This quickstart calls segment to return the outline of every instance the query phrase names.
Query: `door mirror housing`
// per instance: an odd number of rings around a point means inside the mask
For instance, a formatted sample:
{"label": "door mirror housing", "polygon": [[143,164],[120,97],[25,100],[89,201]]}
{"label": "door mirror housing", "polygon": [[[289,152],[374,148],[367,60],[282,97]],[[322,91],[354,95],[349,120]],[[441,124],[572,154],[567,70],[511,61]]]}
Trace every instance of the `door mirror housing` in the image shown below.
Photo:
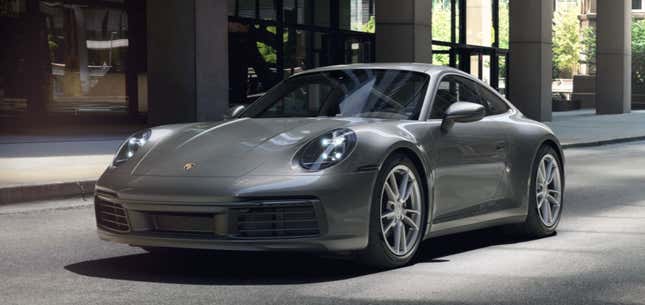
{"label": "door mirror housing", "polygon": [[482,105],[470,102],[465,102],[461,101],[452,104],[446,111],[441,127],[442,130],[447,131],[455,122],[460,123],[464,123],[475,122],[480,120],[484,118],[486,114],[486,110]]}
{"label": "door mirror housing", "polygon": [[239,105],[229,109],[229,117],[232,118],[236,118],[239,114],[243,113],[242,112],[246,107],[243,105]]}

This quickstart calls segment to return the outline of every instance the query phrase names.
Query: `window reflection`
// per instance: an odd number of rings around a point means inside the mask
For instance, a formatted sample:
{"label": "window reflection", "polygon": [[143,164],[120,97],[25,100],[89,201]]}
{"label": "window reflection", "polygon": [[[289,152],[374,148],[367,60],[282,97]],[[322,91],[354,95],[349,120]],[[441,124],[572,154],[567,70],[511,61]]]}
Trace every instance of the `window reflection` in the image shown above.
{"label": "window reflection", "polygon": [[279,41],[276,36],[276,27],[264,25],[256,24],[251,25],[238,22],[229,22],[229,48],[234,51],[229,52],[229,73],[230,79],[229,98],[232,104],[244,104],[248,103],[248,99],[259,93],[266,91],[280,80],[277,67],[277,51]]}
{"label": "window reflection", "polygon": [[283,10],[284,22],[288,24],[298,24],[322,26],[330,27],[330,0],[283,0]]}
{"label": "window reflection", "polygon": [[488,46],[492,46],[493,39],[492,38],[493,33],[492,14],[492,0],[468,0],[466,3],[466,14],[467,18],[466,22],[467,28],[467,43],[473,45]]}
{"label": "window reflection", "polygon": [[509,39],[509,0],[433,0],[432,24],[433,40],[433,63],[439,65],[448,65],[470,73],[499,90],[505,90],[506,66],[506,57],[508,53]]}
{"label": "window reflection", "polygon": [[230,104],[248,104],[279,81],[304,70],[333,64],[371,62],[374,57],[374,12],[374,0],[229,0],[229,54]]}
{"label": "window reflection", "polygon": [[375,0],[339,0],[339,15],[340,23],[339,27],[343,29],[361,32],[375,33],[375,17],[374,13],[375,9]]}
{"label": "window reflection", "polygon": [[41,10],[45,13],[48,33],[48,42],[52,73],[53,98],[51,107],[52,111],[119,110],[126,111],[125,84],[126,55],[129,42],[127,38],[127,15],[123,9],[100,7],[91,7],[76,5],[64,5],[42,2]]}
{"label": "window reflection", "polygon": [[129,45],[128,34],[128,19],[122,1],[112,1],[108,3],[65,3],[49,1],[33,1],[29,7],[24,5],[26,1],[3,1],[3,11],[5,3],[24,4],[16,7],[20,13],[12,16],[3,13],[1,23],[3,41],[7,37],[12,48],[5,48],[2,53],[4,73],[0,77],[0,105],[3,112],[8,113],[30,109],[35,112],[49,111],[54,112],[101,112],[110,111],[123,112],[127,111],[126,87],[126,59]]}

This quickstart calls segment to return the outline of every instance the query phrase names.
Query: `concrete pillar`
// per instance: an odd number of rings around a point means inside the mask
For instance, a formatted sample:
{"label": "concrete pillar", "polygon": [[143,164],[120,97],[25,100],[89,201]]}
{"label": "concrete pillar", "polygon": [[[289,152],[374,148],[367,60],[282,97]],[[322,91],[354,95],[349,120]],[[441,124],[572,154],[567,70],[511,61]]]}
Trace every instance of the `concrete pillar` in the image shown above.
{"label": "concrete pillar", "polygon": [[191,0],[166,0],[149,2],[146,9],[147,20],[148,117],[149,123],[154,124],[214,120],[221,119],[228,109],[228,28],[227,1]]}
{"label": "concrete pillar", "polygon": [[551,95],[552,77],[552,25],[553,1],[514,0],[509,2],[510,14],[510,49],[509,84],[510,90],[509,95],[510,101],[522,111],[526,116],[539,121],[550,121],[552,117],[552,99]]}
{"label": "concrete pillar", "polygon": [[376,62],[417,62],[432,63],[432,38],[431,23],[432,1],[428,0],[401,0],[397,1],[385,0],[376,0],[376,53]]}
{"label": "concrete pillar", "polygon": [[218,120],[228,113],[229,103],[228,94],[229,90],[228,63],[228,1],[195,0],[196,22],[195,20],[196,56],[195,64],[196,68],[196,115],[198,121],[205,121]]}
{"label": "concrete pillar", "polygon": [[597,0],[597,44],[596,113],[601,114],[611,114],[630,113],[631,107],[631,0]]}

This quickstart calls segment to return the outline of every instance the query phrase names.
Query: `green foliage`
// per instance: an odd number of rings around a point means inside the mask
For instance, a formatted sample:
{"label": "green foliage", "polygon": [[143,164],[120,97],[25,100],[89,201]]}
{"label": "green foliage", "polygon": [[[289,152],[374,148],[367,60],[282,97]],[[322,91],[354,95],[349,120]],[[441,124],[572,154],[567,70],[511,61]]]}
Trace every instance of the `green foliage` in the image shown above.
{"label": "green foliage", "polygon": [[645,92],[645,20],[634,20],[632,26],[632,85],[633,91],[641,93]]}
{"label": "green foliage", "polygon": [[588,69],[588,73],[592,75],[595,74],[596,58],[596,34],[595,29],[591,27],[588,27],[582,30],[581,51],[582,58],[578,63],[586,64]]}
{"label": "green foliage", "polygon": [[[505,49],[509,49],[509,37],[510,33],[509,28],[510,21],[509,16],[509,0],[500,0],[499,3],[499,48]],[[500,78],[506,78],[506,69],[507,62],[505,58],[501,57],[499,61],[499,72]]]}
{"label": "green foliage", "polygon": [[57,49],[59,45],[58,44],[54,39],[54,37],[52,34],[48,34],[48,46],[50,58],[52,61],[55,59],[55,52]]}
{"label": "green foliage", "polygon": [[[256,44],[258,51],[261,55],[266,63],[277,64],[277,51],[272,47],[262,42],[257,41]],[[259,30],[265,30],[270,33],[275,35],[277,34],[277,30],[275,26],[268,26],[263,29],[263,28],[257,25],[254,27]],[[287,34],[285,33],[282,41],[286,41]]]}
{"label": "green foliage", "polygon": [[371,15],[367,23],[363,24],[364,23],[352,23],[351,25],[351,29],[352,31],[356,31],[370,33],[375,33],[375,17]]}
{"label": "green foliage", "polygon": [[[632,91],[634,92],[645,93],[645,20],[634,20],[631,27],[632,35]],[[581,46],[582,44],[582,49],[581,53],[586,59],[580,62],[587,64],[589,68],[589,74],[595,74],[596,68],[596,33],[594,28],[586,28],[583,32]]]}
{"label": "green foliage", "polygon": [[362,32],[375,33],[375,18],[374,16],[370,16],[370,18],[367,23],[362,25],[361,28],[361,30]]}
{"label": "green foliage", "polygon": [[[447,4],[442,0],[436,0],[433,2],[432,23],[432,34],[433,40],[444,41],[451,41],[451,14],[449,0]],[[449,65],[449,54],[433,54],[433,64],[438,65]]]}
{"label": "green foliage", "polygon": [[[509,49],[509,22],[510,24],[509,15],[509,0],[500,0],[499,3],[499,43],[499,47],[503,49]],[[494,38],[490,40],[494,42]],[[494,30],[493,33],[494,35]]]}
{"label": "green foliage", "polygon": [[577,18],[578,13],[576,7],[569,7],[566,9],[555,12],[553,32],[553,73],[554,78],[571,78],[576,69],[579,59],[580,48],[579,27],[579,22]]}

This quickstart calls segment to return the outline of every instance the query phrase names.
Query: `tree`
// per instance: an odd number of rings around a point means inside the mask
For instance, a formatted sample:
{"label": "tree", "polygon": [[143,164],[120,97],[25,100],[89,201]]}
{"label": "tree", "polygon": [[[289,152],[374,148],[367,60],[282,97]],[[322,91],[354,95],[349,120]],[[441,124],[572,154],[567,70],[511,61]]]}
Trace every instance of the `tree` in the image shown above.
{"label": "tree", "polygon": [[[509,34],[510,36],[509,27],[510,22],[509,15],[509,0],[500,0],[499,3],[499,48],[504,49],[509,49]],[[506,78],[507,65],[507,61],[505,57],[500,57],[499,64],[499,74],[500,78]],[[494,39],[491,40],[494,41]]]}
{"label": "tree", "polygon": [[[645,93],[645,20],[633,20],[632,25],[632,92]],[[585,59],[579,62],[588,65],[590,75],[596,74],[596,32],[594,28],[589,27],[582,31],[582,49],[581,53]]]}
{"label": "tree", "polygon": [[[499,47],[503,49],[508,49],[509,47],[509,0],[500,0],[499,3]],[[494,42],[494,38],[490,40]]]}
{"label": "tree", "polygon": [[579,63],[587,65],[588,75],[595,75],[596,61],[596,34],[595,29],[591,27],[588,27],[582,30],[581,50],[581,58]]}
{"label": "tree", "polygon": [[635,92],[641,93],[645,92],[645,20],[634,20],[632,26],[632,91]]}
{"label": "tree", "polygon": [[[449,1],[447,3],[443,0],[436,0],[433,2],[432,23],[432,36],[433,40],[450,42],[451,38],[451,13]],[[449,54],[433,54],[433,64],[438,65],[449,65]],[[444,49],[441,47],[435,47],[435,49]]]}
{"label": "tree", "polygon": [[375,33],[375,17],[371,15],[367,23],[362,25],[361,28],[361,30],[362,32]]}
{"label": "tree", "polygon": [[576,69],[579,59],[580,48],[579,27],[579,23],[577,17],[577,11],[575,7],[567,7],[567,8],[556,12],[554,17],[553,38],[553,74],[554,78],[571,78]]}

